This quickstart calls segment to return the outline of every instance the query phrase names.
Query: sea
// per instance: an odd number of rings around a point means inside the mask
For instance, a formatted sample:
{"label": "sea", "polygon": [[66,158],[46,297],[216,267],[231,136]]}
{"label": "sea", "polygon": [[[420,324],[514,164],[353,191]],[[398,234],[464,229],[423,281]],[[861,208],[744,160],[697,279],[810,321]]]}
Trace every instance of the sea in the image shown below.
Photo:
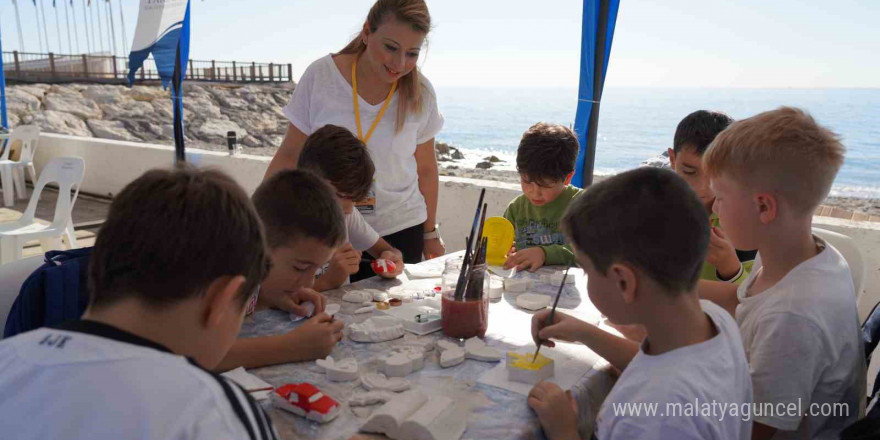
{"label": "sea", "polygon": [[[736,88],[618,88],[608,87],[602,98],[598,129],[595,174],[612,174],[637,167],[643,162],[659,155],[672,145],[674,131],[679,121],[690,112],[700,109],[723,111],[737,120],[784,105],[799,107],[809,112],[820,123],[840,135],[847,150],[845,163],[838,175],[832,190],[834,196],[880,199],[880,89],[758,89]],[[533,124],[542,121],[573,126],[577,104],[577,90],[573,88],[504,88],[436,87],[439,105],[446,121],[437,139],[462,149],[467,158],[465,162],[475,163],[484,157],[494,155],[504,160],[496,168],[513,169],[517,145],[523,132]]]}

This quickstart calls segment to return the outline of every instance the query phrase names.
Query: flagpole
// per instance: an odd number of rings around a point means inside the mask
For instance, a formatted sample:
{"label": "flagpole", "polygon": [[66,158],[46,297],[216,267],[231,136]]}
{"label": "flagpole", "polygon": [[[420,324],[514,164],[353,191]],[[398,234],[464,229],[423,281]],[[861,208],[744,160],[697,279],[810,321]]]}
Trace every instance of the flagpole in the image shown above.
{"label": "flagpole", "polygon": [[40,0],[40,11],[42,18],[43,30],[46,43],[47,52],[51,53],[52,51],[50,46],[50,42],[47,31],[47,22],[45,16],[45,10],[43,0]]}
{"label": "flagpole", "polygon": [[18,5],[17,4],[17,0],[13,0],[15,10],[17,26],[18,35],[19,43],[19,52],[26,52],[25,46],[24,46],[22,30],[20,18]]}
{"label": "flagpole", "polygon": [[[7,116],[6,98],[5,83],[5,73],[2,62],[0,64],[0,124],[4,128],[8,129],[9,128]],[[2,38],[0,38],[0,54],[2,54]],[[12,191],[11,185],[9,188],[4,188],[4,191]],[[24,173],[23,169],[21,173]]]}
{"label": "flagpole", "polygon": [[97,9],[96,13],[98,26],[98,31],[97,38],[100,42],[100,44],[101,52],[105,52],[104,47],[103,34],[103,30],[101,16],[100,6],[99,6],[95,9]]}
{"label": "flagpole", "polygon": [[39,9],[37,5],[36,0],[32,0],[35,8],[35,13],[37,32],[36,32],[38,37],[39,45],[39,49],[42,54],[44,51],[43,47],[42,36],[40,32]]}
{"label": "flagpole", "polygon": [[117,48],[115,36],[115,27],[112,10],[112,4],[110,0],[106,0],[106,8],[108,15],[108,20],[109,24],[108,27],[108,31],[110,34],[110,40],[112,44],[113,55],[115,56],[118,52],[117,53]]}
{"label": "flagpole", "polygon": [[77,55],[82,53],[80,46],[79,47],[78,27],[76,19],[75,4],[73,0],[70,0],[70,8],[73,12],[73,25],[76,47]]}
{"label": "flagpole", "polygon": [[71,36],[70,26],[69,11],[68,3],[64,0],[61,1],[64,3],[65,11],[65,17],[66,27],[68,38],[68,43],[70,50],[70,54],[72,55],[79,51],[78,46],[75,53],[73,47],[74,40]]}
{"label": "flagpole", "polygon": [[82,0],[83,10],[84,24],[85,30],[86,36],[85,34],[87,48],[87,52],[90,53],[92,52],[91,45],[91,37],[89,29],[89,22],[87,12],[86,0]]}
{"label": "flagpole", "polygon": [[124,51],[123,54],[128,54],[129,50],[127,44],[127,31],[126,33],[124,14],[123,15],[124,6],[122,2],[120,2],[120,9],[119,7],[121,26],[122,42]]}
{"label": "flagpole", "polygon": [[59,45],[59,49],[58,50],[59,54],[63,52],[63,49],[61,35],[60,23],[56,1],[57,0],[53,0],[53,7],[56,20],[56,33]]}

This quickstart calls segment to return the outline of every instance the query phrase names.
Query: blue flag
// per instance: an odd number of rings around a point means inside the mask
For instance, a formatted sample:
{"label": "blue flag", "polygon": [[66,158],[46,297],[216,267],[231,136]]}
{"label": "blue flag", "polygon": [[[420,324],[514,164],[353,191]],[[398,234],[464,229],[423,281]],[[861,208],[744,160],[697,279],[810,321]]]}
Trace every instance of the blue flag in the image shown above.
{"label": "blue flag", "polygon": [[129,71],[128,78],[130,86],[134,81],[136,72],[142,67],[143,63],[148,57],[152,53],[163,87],[167,88],[174,75],[176,63],[179,67],[178,79],[182,81],[186,71],[189,50],[190,28],[189,23],[190,11],[189,0],[167,0],[163,2],[159,2],[148,0],[141,0],[137,25],[131,52],[129,56]]}

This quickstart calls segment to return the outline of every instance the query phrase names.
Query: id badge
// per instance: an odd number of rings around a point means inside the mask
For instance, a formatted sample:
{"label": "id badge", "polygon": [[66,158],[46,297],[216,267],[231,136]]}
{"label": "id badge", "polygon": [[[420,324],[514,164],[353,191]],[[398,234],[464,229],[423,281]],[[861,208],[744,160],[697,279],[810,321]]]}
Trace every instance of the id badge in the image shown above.
{"label": "id badge", "polygon": [[372,186],[366,198],[360,201],[354,203],[354,205],[362,215],[374,214],[376,209],[376,202],[375,191]]}

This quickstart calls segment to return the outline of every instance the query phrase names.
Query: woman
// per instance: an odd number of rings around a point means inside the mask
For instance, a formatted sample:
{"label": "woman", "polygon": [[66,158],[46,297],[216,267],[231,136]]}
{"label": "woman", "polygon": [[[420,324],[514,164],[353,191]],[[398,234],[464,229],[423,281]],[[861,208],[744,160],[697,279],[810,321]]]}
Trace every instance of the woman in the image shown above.
{"label": "woman", "polygon": [[287,135],[266,172],[267,177],[282,169],[294,168],[305,139],[310,133],[329,123],[345,127],[366,143],[376,168],[371,196],[357,205],[367,222],[391,245],[402,251],[405,263],[414,263],[445,254],[445,248],[436,228],[436,214],[439,180],[434,148],[434,137],[442,127],[444,120],[438,109],[433,87],[418,71],[417,62],[425,39],[430,29],[430,15],[423,0],[378,0],[371,8],[360,34],[337,54],[328,55],[314,62],[307,68],[283,112],[289,120]]}

